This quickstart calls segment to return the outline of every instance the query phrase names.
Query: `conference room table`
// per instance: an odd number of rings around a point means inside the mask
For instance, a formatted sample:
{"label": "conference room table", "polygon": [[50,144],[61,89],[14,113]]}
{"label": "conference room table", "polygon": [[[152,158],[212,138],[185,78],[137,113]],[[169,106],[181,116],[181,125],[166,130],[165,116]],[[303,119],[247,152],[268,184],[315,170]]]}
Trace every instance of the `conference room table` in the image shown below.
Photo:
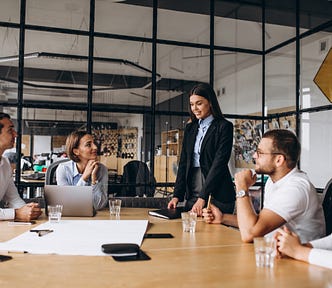
{"label": "conference room table", "polygon": [[[122,208],[120,220],[149,220],[148,233],[171,233],[175,238],[163,239],[144,239],[140,248],[152,259],[147,261],[117,262],[110,256],[77,256],[22,254],[10,254],[14,259],[4,262],[0,262],[0,287],[122,287],[251,287],[332,287],[332,270],[294,260],[289,258],[276,259],[273,268],[255,266],[254,248],[253,244],[241,242],[239,230],[221,225],[209,225],[199,219],[195,233],[182,232],[182,224],[180,219],[170,220],[149,216],[146,208]],[[7,221],[0,221],[0,242],[9,240],[46,221],[46,216],[42,215],[35,225],[29,226],[9,226]],[[92,218],[78,218],[62,217],[67,220],[78,219],[111,220],[108,211],[104,209]],[[3,250],[0,254],[7,254]]]}

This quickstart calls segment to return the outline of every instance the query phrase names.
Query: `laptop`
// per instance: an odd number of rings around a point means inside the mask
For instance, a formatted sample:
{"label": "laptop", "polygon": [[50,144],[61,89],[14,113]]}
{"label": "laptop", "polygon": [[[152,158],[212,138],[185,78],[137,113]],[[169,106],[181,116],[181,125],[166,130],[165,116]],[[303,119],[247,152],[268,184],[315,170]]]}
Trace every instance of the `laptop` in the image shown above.
{"label": "laptop", "polygon": [[92,186],[68,186],[48,185],[44,185],[44,194],[46,207],[45,210],[48,216],[47,205],[55,205],[59,204],[63,205],[62,216],[67,216],[90,217],[95,216],[96,212],[93,206],[93,199]]}

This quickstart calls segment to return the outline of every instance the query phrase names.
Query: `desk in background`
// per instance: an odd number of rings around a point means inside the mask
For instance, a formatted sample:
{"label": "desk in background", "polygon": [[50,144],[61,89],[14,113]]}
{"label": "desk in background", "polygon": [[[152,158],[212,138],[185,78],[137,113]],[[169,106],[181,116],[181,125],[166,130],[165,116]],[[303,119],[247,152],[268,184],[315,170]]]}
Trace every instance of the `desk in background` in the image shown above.
{"label": "desk in background", "polygon": [[32,175],[45,175],[45,173],[29,171],[25,171],[21,176],[20,181],[19,193],[20,195],[23,199],[27,199],[35,197],[41,197],[43,193],[42,192],[45,182],[45,178],[37,179],[32,179],[34,178],[29,179],[25,176]]}
{"label": "desk in background", "polygon": [[[256,268],[252,244],[241,243],[239,231],[220,225],[209,225],[199,220],[197,226],[197,232],[193,234],[182,232],[181,220],[166,220],[148,216],[147,209],[131,208],[121,208],[121,219],[149,219],[150,223],[149,228],[149,233],[172,233],[175,238],[171,239],[144,239],[141,248],[151,257],[151,261],[131,262],[117,262],[110,256],[70,256],[48,255],[13,254],[13,260],[0,263],[0,287],[28,287],[36,285],[40,287],[99,287],[182,287],[256,287],[293,287],[327,287],[328,276],[332,273],[331,270],[289,259],[277,259],[274,269],[264,268]],[[32,228],[23,226],[8,226],[7,222],[3,220],[0,224],[0,241],[6,241]],[[109,219],[108,210],[99,212],[94,219]],[[45,215],[37,224],[46,220]],[[66,216],[64,219],[75,219]]]}

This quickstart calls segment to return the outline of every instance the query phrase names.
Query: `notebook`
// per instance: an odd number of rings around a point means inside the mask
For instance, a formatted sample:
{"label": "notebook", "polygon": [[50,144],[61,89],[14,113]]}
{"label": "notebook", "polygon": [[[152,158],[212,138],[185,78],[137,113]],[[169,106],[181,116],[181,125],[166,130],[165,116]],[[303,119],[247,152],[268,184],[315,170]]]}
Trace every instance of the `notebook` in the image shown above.
{"label": "notebook", "polygon": [[165,208],[165,209],[152,210],[148,212],[149,214],[149,215],[163,218],[168,219],[176,219],[181,218],[181,212],[185,212],[184,207],[177,207],[174,209],[169,209]]}
{"label": "notebook", "polygon": [[44,193],[46,208],[46,215],[47,213],[47,206],[52,205],[63,204],[62,216],[68,216],[91,217],[95,215],[95,210],[93,206],[93,201],[92,186],[68,186],[48,185],[44,185]]}

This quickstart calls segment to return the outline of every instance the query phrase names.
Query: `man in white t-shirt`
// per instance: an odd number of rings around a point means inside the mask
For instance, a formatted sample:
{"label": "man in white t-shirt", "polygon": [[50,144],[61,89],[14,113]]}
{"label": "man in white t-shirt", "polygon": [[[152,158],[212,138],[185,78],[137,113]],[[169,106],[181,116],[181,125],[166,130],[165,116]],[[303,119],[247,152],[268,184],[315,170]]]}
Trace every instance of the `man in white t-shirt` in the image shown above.
{"label": "man in white t-shirt", "polygon": [[252,171],[247,169],[240,172],[235,175],[237,215],[229,214],[224,214],[216,207],[211,205],[210,209],[204,209],[203,215],[207,223],[222,223],[228,225],[239,227],[243,242],[252,242],[254,237],[263,236],[271,232],[285,224],[291,230],[296,232],[299,236],[302,242],[307,242],[325,236],[325,222],[323,210],[316,191],[305,173],[297,169],[296,166],[300,156],[301,146],[295,134],[288,130],[280,129],[267,131],[263,136],[254,155],[256,173],[269,175],[270,176],[265,185],[265,190],[263,208],[258,216],[253,208],[248,192],[250,187],[256,182],[256,175]]}
{"label": "man in white t-shirt", "polygon": [[14,126],[8,114],[0,112],[0,201],[6,204],[6,208],[0,208],[0,220],[8,220],[29,221],[38,218],[42,213],[40,208],[37,203],[31,203],[27,204],[21,199],[19,195],[16,187],[13,181],[12,173],[12,169],[9,162],[7,158],[2,157],[4,151],[13,147],[14,145],[17,134],[14,128]]}

